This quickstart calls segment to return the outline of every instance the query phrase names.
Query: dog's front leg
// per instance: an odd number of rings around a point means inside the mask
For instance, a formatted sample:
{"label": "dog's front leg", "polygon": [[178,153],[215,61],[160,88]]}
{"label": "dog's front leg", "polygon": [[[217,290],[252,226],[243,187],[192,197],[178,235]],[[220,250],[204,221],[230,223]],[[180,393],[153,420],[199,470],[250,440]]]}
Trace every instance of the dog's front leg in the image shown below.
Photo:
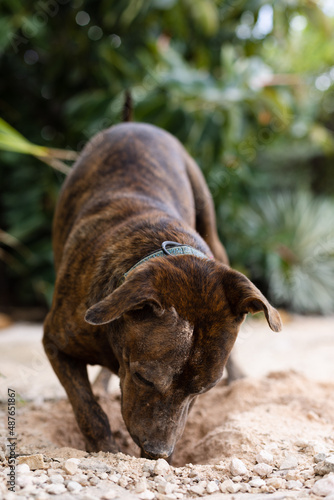
{"label": "dog's front leg", "polygon": [[107,451],[117,453],[118,449],[112,436],[107,415],[104,412],[95,399],[88,378],[86,364],[60,351],[54,343],[45,335],[43,341],[45,351],[52,365],[54,370],[63,386],[71,403],[76,419],[81,431],[85,438],[87,452]]}

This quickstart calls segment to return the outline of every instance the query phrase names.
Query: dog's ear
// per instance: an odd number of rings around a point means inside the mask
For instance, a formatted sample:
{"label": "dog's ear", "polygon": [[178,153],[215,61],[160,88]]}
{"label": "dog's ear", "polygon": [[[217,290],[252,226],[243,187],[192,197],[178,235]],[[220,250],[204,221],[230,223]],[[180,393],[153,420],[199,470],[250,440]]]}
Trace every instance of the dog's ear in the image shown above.
{"label": "dog's ear", "polygon": [[124,313],[138,309],[140,309],[147,305],[151,306],[157,315],[162,314],[163,310],[157,295],[147,282],[145,283],[135,279],[129,279],[113,292],[87,310],[85,316],[85,321],[93,325],[101,325],[109,323],[121,317]]}
{"label": "dog's ear", "polygon": [[254,284],[244,275],[225,266],[224,265],[223,280],[223,284],[227,299],[233,312],[237,315],[241,315],[249,313],[254,314],[263,311],[270,327],[273,331],[277,332],[282,329],[282,324],[280,316],[278,312],[268,301]]}

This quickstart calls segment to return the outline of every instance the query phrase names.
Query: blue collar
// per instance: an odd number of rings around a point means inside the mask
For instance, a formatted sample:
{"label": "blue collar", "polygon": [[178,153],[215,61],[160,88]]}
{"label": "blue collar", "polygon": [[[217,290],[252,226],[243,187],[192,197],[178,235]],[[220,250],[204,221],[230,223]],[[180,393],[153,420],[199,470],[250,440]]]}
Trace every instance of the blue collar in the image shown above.
{"label": "blue collar", "polygon": [[[202,259],[209,260],[213,259],[213,257],[209,257],[202,252],[198,250],[191,246],[171,241],[164,241],[161,246],[162,249],[156,252],[150,254],[145,257],[138,262],[127,271],[123,276],[121,281],[123,282],[126,278],[130,272],[140,265],[149,260],[153,258],[160,257],[166,255],[192,255],[198,257]],[[172,248],[166,248],[171,247]]]}

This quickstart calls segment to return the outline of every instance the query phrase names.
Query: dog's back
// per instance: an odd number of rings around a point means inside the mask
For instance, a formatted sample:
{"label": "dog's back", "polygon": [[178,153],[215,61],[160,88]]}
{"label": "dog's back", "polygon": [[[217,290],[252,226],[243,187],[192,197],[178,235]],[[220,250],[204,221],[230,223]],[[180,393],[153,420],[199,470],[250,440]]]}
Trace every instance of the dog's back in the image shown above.
{"label": "dog's back", "polygon": [[195,228],[195,206],[193,193],[186,169],[187,153],[178,141],[168,133],[151,125],[130,123],[115,126],[98,134],[85,148],[73,170],[64,184],[57,207],[54,229],[54,250],[56,267],[59,266],[64,245],[71,232],[78,229],[75,221],[79,221],[81,234],[85,227],[84,238],[88,236],[93,239],[99,236],[106,226],[115,228],[131,217],[131,224],[134,224],[134,215],[142,216],[146,210],[146,217],[151,217],[158,210],[171,217],[184,221],[191,227]]}

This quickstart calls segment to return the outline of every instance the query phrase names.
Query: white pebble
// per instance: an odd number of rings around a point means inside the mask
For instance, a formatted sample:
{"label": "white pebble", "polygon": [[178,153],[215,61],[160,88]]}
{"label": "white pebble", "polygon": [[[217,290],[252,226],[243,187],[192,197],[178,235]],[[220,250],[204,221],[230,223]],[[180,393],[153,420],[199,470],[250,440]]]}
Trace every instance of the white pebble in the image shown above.
{"label": "white pebble", "polygon": [[317,453],[313,458],[314,462],[317,463],[318,463],[325,460],[326,458],[326,454],[324,453]]}
{"label": "white pebble", "polygon": [[176,485],[169,482],[166,482],[163,484],[158,485],[158,491],[166,495],[168,495],[172,494],[176,487]]}
{"label": "white pebble", "polygon": [[[100,482],[100,480],[95,476],[93,476],[89,478],[89,484],[92,486],[97,486]],[[126,486],[128,484],[128,480],[127,482]]]}
{"label": "white pebble", "polygon": [[309,446],[310,444],[310,442],[308,440],[304,439],[299,439],[294,443],[295,445],[296,446],[301,448],[305,448]]}
{"label": "white pebble", "polygon": [[50,479],[53,484],[60,484],[64,483],[64,479],[62,475],[58,474],[54,474],[50,476]]}
{"label": "white pebble", "polygon": [[126,487],[128,484],[130,480],[130,478],[126,476],[122,476],[118,482],[118,483],[121,487],[126,488]]}
{"label": "white pebble", "polygon": [[201,485],[197,484],[191,486],[189,490],[191,492],[199,495],[203,495],[205,491],[205,487]]}
{"label": "white pebble", "polygon": [[83,486],[87,486],[89,485],[88,478],[85,474],[79,473],[72,476],[72,480],[78,482]]}
{"label": "white pebble", "polygon": [[269,487],[271,486],[276,489],[283,488],[285,487],[286,482],[283,478],[277,477],[271,477],[273,478],[269,478],[266,482],[267,486]]}
{"label": "white pebble", "polygon": [[153,483],[161,484],[165,484],[166,482],[166,481],[165,477],[164,477],[160,475],[156,476],[155,476],[153,480],[155,482]]}
{"label": "white pebble", "polygon": [[312,489],[312,491],[315,495],[324,496],[328,496],[334,494],[334,475],[329,475],[328,477],[318,480],[314,485]]}
{"label": "white pebble", "polygon": [[303,477],[307,479],[313,475],[313,471],[306,469],[307,470],[303,471],[300,472],[292,470],[287,472],[285,476],[285,479],[288,480],[300,480],[302,476]]}
{"label": "white pebble", "polygon": [[265,477],[272,473],[273,468],[269,465],[264,463],[260,463],[256,465],[255,466],[253,469],[255,473],[262,477]]}
{"label": "white pebble", "polygon": [[149,474],[153,474],[154,472],[155,462],[151,460],[148,460],[144,463],[143,468],[143,472],[148,472]]}
{"label": "white pebble", "polygon": [[287,489],[291,489],[293,490],[302,488],[303,484],[300,480],[288,480],[286,484]]}
{"label": "white pebble", "polygon": [[334,472],[334,455],[330,455],[321,462],[317,463],[315,467],[315,473],[319,475],[323,475],[328,474],[332,472]]}
{"label": "white pebble", "polygon": [[240,484],[236,484],[230,479],[228,479],[221,483],[220,488],[223,493],[227,493],[226,492],[230,493],[234,493],[238,492],[240,488]]}
{"label": "white pebble", "polygon": [[152,492],[148,490],[146,490],[143,492],[138,494],[138,497],[142,500],[153,500],[154,496],[155,498],[155,493]]}
{"label": "white pebble", "polygon": [[82,487],[78,482],[74,481],[69,481],[67,485],[67,489],[71,492],[79,492],[82,488]]}
{"label": "white pebble", "polygon": [[247,474],[249,472],[248,471],[245,465],[241,460],[237,458],[233,458],[230,464],[230,471],[233,476],[243,476]]}
{"label": "white pebble", "polygon": [[283,461],[280,466],[280,470],[295,469],[298,465],[298,458],[293,455],[289,455],[291,456],[287,456]]}
{"label": "white pebble", "polygon": [[74,475],[78,470],[78,465],[70,459],[65,462],[63,467],[66,472],[71,475]]}
{"label": "white pebble", "polygon": [[232,478],[233,482],[241,482],[243,478],[241,477],[243,476],[233,476]]}
{"label": "white pebble", "polygon": [[67,462],[71,462],[77,464],[75,465],[79,465],[81,463],[80,459],[76,458],[71,458],[67,460]]}
{"label": "white pebble", "polygon": [[155,464],[154,469],[154,473],[157,475],[163,475],[168,473],[170,469],[170,467],[167,461],[163,459],[158,459]]}
{"label": "white pebble", "polygon": [[261,450],[256,457],[257,464],[258,463],[265,463],[269,465],[273,465],[273,455],[267,451],[265,450]]}
{"label": "white pebble", "polygon": [[104,500],[111,500],[115,498],[119,494],[114,490],[110,490],[108,491],[103,493],[101,499]]}
{"label": "white pebble", "polygon": [[110,475],[109,476],[109,480],[117,484],[118,484],[118,483],[120,479],[120,475],[118,474],[112,474]]}
{"label": "white pebble", "polygon": [[[103,493],[101,499],[104,500],[111,500],[115,498],[119,494],[114,490],[108,490],[108,491]],[[95,496],[94,499],[96,498]]]}
{"label": "white pebble", "polygon": [[240,486],[240,492],[243,493],[249,493],[251,492],[251,488],[249,484],[250,483],[241,483]]}
{"label": "white pebble", "polygon": [[37,485],[43,484],[48,481],[49,477],[45,474],[41,474],[41,475],[33,477],[33,483]]}
{"label": "white pebble", "polygon": [[17,465],[16,472],[19,474],[26,474],[30,472],[30,468],[28,464],[24,463]]}
{"label": "white pebble", "polygon": [[60,473],[64,472],[60,469],[56,469],[56,467],[52,467],[52,465],[53,465],[55,464],[51,464],[51,469],[50,467],[46,472],[49,476],[59,473]]}
{"label": "white pebble", "polygon": [[320,442],[320,443],[316,441],[316,442],[312,444],[311,449],[311,451],[314,453],[312,454],[323,453],[328,453],[328,450],[325,444]]}
{"label": "white pebble", "polygon": [[66,490],[64,484],[57,483],[55,484],[48,485],[46,489],[47,493],[58,495],[59,495],[65,492]]}
{"label": "white pebble", "polygon": [[48,494],[44,491],[39,491],[37,495],[34,498],[34,500],[48,500],[50,498]]}
{"label": "white pebble", "polygon": [[325,458],[325,462],[327,462],[333,464],[334,464],[334,454],[331,454]]}
{"label": "white pebble", "polygon": [[17,496],[15,492],[9,491],[4,498],[6,499],[4,500],[17,500]]}
{"label": "white pebble", "polygon": [[17,485],[21,487],[19,488],[26,488],[27,486],[31,486],[33,482],[33,477],[25,474],[21,476],[19,475],[16,480]]}
{"label": "white pebble", "polygon": [[25,500],[27,499],[29,500],[36,497],[34,496],[38,494],[38,489],[32,485],[31,485],[29,486],[23,490],[20,491],[20,496],[17,498],[21,498],[21,500]]}
{"label": "white pebble", "polygon": [[209,494],[213,493],[220,490],[216,482],[214,481],[209,481],[207,485],[206,489]]}
{"label": "white pebble", "polygon": [[144,492],[147,488],[147,484],[146,480],[142,480],[138,482],[137,482],[134,489],[135,493],[140,493]]}
{"label": "white pebble", "polygon": [[259,477],[254,477],[249,483],[250,486],[256,488],[260,488],[266,484],[264,480]]}

